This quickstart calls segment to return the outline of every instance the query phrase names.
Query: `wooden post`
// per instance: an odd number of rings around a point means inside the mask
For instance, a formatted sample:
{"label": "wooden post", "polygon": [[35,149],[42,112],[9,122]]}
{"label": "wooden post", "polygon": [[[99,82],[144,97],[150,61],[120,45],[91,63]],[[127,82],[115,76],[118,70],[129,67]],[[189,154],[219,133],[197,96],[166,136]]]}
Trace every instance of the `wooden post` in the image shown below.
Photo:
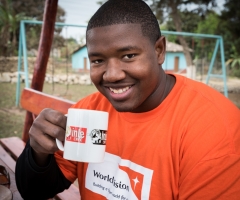
{"label": "wooden post", "polygon": [[[58,0],[46,0],[45,3],[45,7],[43,19],[43,23],[41,33],[36,62],[34,68],[33,76],[32,80],[31,87],[32,88],[39,91],[42,91],[45,78],[46,70],[50,52],[54,33],[54,30],[56,18],[58,4]],[[33,122],[33,120],[32,113],[28,112],[26,114],[24,127],[22,139],[26,143],[29,138],[28,132]]]}

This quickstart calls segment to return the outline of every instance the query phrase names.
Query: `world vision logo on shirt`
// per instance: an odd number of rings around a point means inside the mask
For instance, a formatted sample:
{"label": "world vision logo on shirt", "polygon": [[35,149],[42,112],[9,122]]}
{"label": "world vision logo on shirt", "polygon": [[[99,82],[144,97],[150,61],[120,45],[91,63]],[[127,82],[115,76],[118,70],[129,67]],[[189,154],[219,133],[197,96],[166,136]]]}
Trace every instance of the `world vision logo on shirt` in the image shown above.
{"label": "world vision logo on shirt", "polygon": [[100,179],[102,179],[109,182],[113,184],[114,187],[127,190],[128,192],[129,190],[129,186],[123,183],[120,182],[122,181],[118,182],[117,181],[114,176],[112,177],[108,175],[104,175],[99,172],[98,172],[94,170],[93,173],[94,171],[94,177],[96,177]]}
{"label": "world vision logo on shirt", "polygon": [[76,142],[80,143],[84,143],[86,142],[86,138],[87,128],[78,127],[74,126],[68,126],[66,129],[66,141]]}
{"label": "world vision logo on shirt", "polygon": [[103,196],[107,199],[116,200],[114,199],[129,200],[148,200],[150,195],[150,190],[152,178],[153,170],[149,169],[130,161],[131,160],[122,159],[115,155],[109,153],[105,153],[104,162],[95,164],[89,162],[86,174],[85,183],[86,188],[94,193],[99,194]]}
{"label": "world vision logo on shirt", "polygon": [[132,190],[133,190],[135,194],[138,199],[141,199],[141,194],[143,181],[144,175],[133,170],[127,167],[123,166],[120,166],[118,167],[127,173],[130,180]]}

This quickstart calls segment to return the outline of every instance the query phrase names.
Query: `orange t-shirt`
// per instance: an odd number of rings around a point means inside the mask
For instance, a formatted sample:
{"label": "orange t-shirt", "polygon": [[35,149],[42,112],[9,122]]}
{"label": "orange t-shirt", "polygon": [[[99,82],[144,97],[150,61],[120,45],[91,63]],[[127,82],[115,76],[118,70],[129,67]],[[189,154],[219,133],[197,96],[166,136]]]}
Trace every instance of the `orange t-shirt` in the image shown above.
{"label": "orange t-shirt", "polygon": [[119,199],[123,200],[148,199],[154,200],[159,199],[165,200],[176,199],[205,199],[224,199],[229,200],[240,199],[240,111],[226,98],[218,92],[204,84],[196,82],[179,75],[174,75],[176,79],[176,84],[168,96],[157,108],[145,113],[121,113],[116,111],[105,97],[99,93],[95,93],[78,102],[74,107],[79,108],[109,111],[109,126],[107,134],[107,140],[105,160],[103,163],[93,164],[71,162],[63,159],[60,152],[55,155],[57,162],[66,178],[73,182],[78,177],[81,199],[86,200]]}

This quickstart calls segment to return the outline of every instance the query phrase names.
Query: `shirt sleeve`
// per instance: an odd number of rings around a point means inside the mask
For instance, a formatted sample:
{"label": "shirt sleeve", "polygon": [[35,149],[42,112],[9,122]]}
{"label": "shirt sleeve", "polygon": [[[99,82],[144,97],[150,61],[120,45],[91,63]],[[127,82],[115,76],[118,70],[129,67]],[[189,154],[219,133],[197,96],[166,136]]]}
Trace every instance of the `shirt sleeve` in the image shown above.
{"label": "shirt sleeve", "polygon": [[34,161],[32,154],[32,150],[28,141],[24,150],[17,160],[15,172],[16,180],[17,187],[22,197],[27,200],[30,199],[36,199],[36,200],[52,198],[57,194],[70,187],[71,183],[63,174],[57,164],[53,155],[50,155],[48,165],[45,167],[39,167]]}
{"label": "shirt sleeve", "polygon": [[56,161],[58,166],[61,170],[61,171],[67,179],[71,181],[72,182],[73,182],[78,178],[77,175],[78,174],[77,171],[78,165],[82,164],[80,163],[75,162],[77,161],[72,161],[64,159],[63,156],[63,152],[61,151],[57,151],[54,155]]}

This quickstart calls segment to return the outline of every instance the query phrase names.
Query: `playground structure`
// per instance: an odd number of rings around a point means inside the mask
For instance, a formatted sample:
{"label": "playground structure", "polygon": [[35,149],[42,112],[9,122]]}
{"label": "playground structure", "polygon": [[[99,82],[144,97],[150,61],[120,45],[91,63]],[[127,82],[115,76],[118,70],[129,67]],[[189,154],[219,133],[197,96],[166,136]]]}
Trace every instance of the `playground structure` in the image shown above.
{"label": "playground structure", "polygon": [[[219,78],[223,80],[224,88],[224,95],[228,98],[228,93],[226,75],[225,59],[224,52],[223,40],[222,36],[217,35],[201,34],[184,32],[164,31],[163,29],[162,34],[166,36],[170,35],[181,36],[185,36],[195,38],[208,38],[216,40],[215,46],[207,74],[206,80],[206,84],[210,83],[209,82],[210,78]],[[23,20],[20,24],[19,46],[18,61],[18,72],[16,94],[16,106],[20,105],[19,104],[20,91],[21,77],[19,76],[24,75],[26,80],[28,80],[28,74],[29,76],[28,67],[27,50],[26,37],[25,24],[38,24],[43,25],[42,21]],[[222,74],[214,74],[213,71],[214,63],[216,60],[216,56],[219,49],[220,49],[221,65]],[[86,26],[84,25],[69,24],[52,22],[53,24],[52,36],[51,40],[52,40],[54,27],[62,27],[67,26],[82,28],[86,28]],[[49,54],[48,57],[43,58],[42,56],[37,62],[44,63],[44,65],[47,65]],[[191,67],[187,67],[187,73],[191,75],[191,74],[195,73],[192,65]],[[25,80],[25,87],[29,89],[29,82]],[[50,52],[52,42],[50,42],[45,46],[48,46]],[[41,36],[40,42],[46,43],[45,39]],[[24,67],[22,71],[22,58],[24,63]],[[45,77],[46,67],[42,73]],[[42,77],[40,82],[44,82],[44,77]],[[41,85],[40,91],[43,89]],[[50,34],[49,30],[47,34]],[[47,23],[43,24],[46,26]],[[32,87],[34,84],[32,82]],[[40,58],[39,56],[36,58]],[[38,64],[36,63],[36,67]],[[40,50],[40,45],[39,48]]]}
{"label": "playground structure", "polygon": [[[18,65],[17,69],[18,73],[16,91],[16,106],[18,106],[19,105],[20,93],[21,75],[24,75],[25,79],[25,87],[28,88],[29,88],[29,82],[27,81],[29,76],[27,52],[27,48],[26,33],[25,26],[28,24],[37,25],[42,25],[43,23],[43,21],[26,20],[22,20],[20,23],[19,45],[18,56]],[[55,24],[54,22],[54,27],[62,27],[66,26],[67,27],[71,27],[86,28],[86,26],[84,25],[68,24],[56,22]],[[22,69],[22,59],[24,64],[23,71]],[[45,61],[47,64],[48,58],[47,61]]]}

